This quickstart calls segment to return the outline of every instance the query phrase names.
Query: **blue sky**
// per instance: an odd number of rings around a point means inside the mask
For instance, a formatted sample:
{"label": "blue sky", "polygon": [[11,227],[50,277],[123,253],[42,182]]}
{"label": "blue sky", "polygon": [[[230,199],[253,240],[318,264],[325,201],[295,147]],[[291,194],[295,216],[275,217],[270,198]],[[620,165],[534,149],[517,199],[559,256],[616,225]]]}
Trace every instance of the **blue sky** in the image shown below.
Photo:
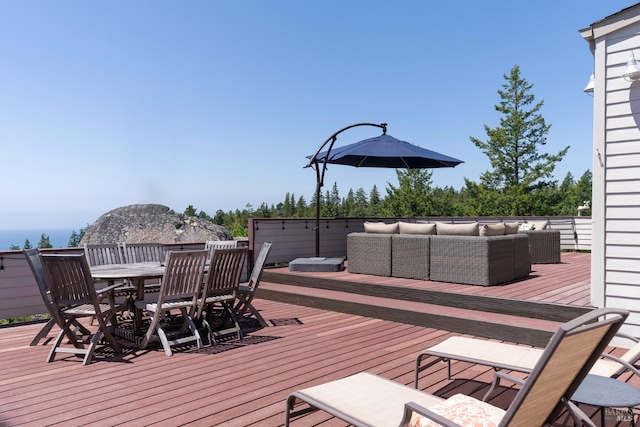
{"label": "blue sky", "polygon": [[[388,123],[389,135],[466,161],[454,169],[434,169],[433,185],[461,188],[466,178],[476,181],[489,166],[488,158],[468,140],[470,136],[485,139],[484,125],[498,126],[499,116],[494,109],[504,77],[517,64],[538,100],[546,102],[541,113],[552,126],[544,150],[553,153],[570,144],[569,153],[555,171],[559,181],[570,171],[577,179],[592,166],[592,99],[582,92],[593,69],[593,56],[577,30],[633,4],[629,1],[577,0],[435,2],[431,1],[258,0],[252,1],[96,1],[0,1],[0,116],[1,166],[0,229],[82,228],[113,208],[138,203],[160,203],[181,213],[189,204],[210,214],[283,201],[286,191],[310,200],[315,188],[315,172],[303,168],[309,155],[335,131],[358,122]],[[387,182],[397,185],[395,170],[331,166],[326,174],[325,191],[336,182],[342,196],[361,187],[368,193],[375,183],[384,196]],[[381,134],[377,127],[359,127],[340,134],[336,147]]]}

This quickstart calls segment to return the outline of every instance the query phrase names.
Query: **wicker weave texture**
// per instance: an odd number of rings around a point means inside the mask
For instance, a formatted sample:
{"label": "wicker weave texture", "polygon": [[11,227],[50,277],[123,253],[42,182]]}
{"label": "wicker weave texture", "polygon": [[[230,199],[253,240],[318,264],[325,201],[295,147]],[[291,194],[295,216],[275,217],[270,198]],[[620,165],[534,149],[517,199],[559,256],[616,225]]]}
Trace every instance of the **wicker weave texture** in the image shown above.
{"label": "wicker weave texture", "polygon": [[350,233],[347,237],[347,250],[348,258],[347,269],[351,273],[367,274],[390,277],[391,273],[392,234],[360,233]]}
{"label": "wicker weave texture", "polygon": [[528,276],[531,271],[531,261],[529,249],[529,237],[525,234],[516,234],[513,241],[514,247],[514,278],[516,279]]}
{"label": "wicker weave texture", "polygon": [[530,231],[519,231],[519,233],[528,235],[531,260],[531,264],[556,263],[560,263],[561,261],[560,230],[532,230]]}
{"label": "wicker weave texture", "polygon": [[392,276],[395,277],[425,280],[429,280],[430,276],[430,235],[396,234],[392,238]]}
{"label": "wicker weave texture", "polygon": [[513,236],[507,236],[477,237],[473,236],[432,236],[431,240],[430,267],[430,280],[446,282],[488,286],[515,279],[514,268]]}

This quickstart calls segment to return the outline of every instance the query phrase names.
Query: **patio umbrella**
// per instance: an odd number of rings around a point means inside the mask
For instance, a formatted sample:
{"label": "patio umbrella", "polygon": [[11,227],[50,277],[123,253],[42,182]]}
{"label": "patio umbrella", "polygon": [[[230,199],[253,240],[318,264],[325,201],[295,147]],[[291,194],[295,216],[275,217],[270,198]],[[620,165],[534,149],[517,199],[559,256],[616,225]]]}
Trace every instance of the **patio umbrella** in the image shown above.
{"label": "patio umbrella", "polygon": [[[319,227],[320,205],[320,194],[323,183],[327,164],[339,164],[360,167],[369,167],[392,168],[398,169],[454,167],[464,161],[441,154],[395,138],[386,133],[386,123],[379,124],[367,123],[360,123],[343,128],[328,138],[319,148],[314,155],[308,156],[309,162],[306,167],[314,167],[317,175],[316,198],[316,256],[319,256]],[[355,126],[373,126],[382,128],[383,134],[377,137],[367,139],[346,146],[332,149],[338,134]],[[329,143],[329,148],[325,151],[320,151]]]}
{"label": "patio umbrella", "polygon": [[[405,141],[399,140],[385,133],[377,137],[367,139],[342,147],[330,150],[327,157],[327,151],[319,153],[316,157],[320,163],[322,162],[360,167],[403,168],[429,168],[454,167],[463,161],[423,148]],[[310,160],[313,156],[307,156]]]}

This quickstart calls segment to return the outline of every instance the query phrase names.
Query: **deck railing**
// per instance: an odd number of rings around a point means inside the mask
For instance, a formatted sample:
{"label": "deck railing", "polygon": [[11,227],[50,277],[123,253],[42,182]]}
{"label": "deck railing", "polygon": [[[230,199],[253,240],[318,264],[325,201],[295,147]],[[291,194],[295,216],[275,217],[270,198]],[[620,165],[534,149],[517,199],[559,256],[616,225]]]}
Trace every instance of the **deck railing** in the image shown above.
{"label": "deck railing", "polygon": [[[342,257],[347,255],[346,238],[349,233],[364,231],[364,221],[383,221],[389,223],[396,221],[414,222],[419,221],[457,223],[479,222],[488,224],[499,222],[521,222],[545,220],[549,220],[550,228],[561,230],[561,250],[591,250],[591,240],[592,222],[591,217],[421,217],[413,218],[323,218],[320,222],[320,255],[326,257]],[[249,222],[249,247],[259,249],[263,242],[272,242],[273,245],[267,262],[271,264],[286,263],[298,257],[315,257],[315,219],[251,218]]]}
{"label": "deck railing", "polygon": [[[271,242],[273,245],[266,263],[270,265],[287,263],[296,258],[303,257],[311,257],[315,255],[315,219],[275,219],[251,218],[249,222],[249,239],[248,243],[250,251],[249,269],[263,242]],[[4,319],[35,315],[46,312],[33,276],[21,251],[0,251],[0,319]],[[398,220],[410,222],[421,221],[459,223],[476,221],[486,223],[542,220],[549,219],[551,228],[561,230],[561,249],[566,250],[591,250],[591,217],[424,217],[422,218],[402,218]],[[349,218],[329,219],[325,218],[321,220],[320,243],[320,255],[330,257],[347,257],[346,245],[347,235],[352,232],[364,231],[364,221],[377,221],[394,222],[399,218]],[[202,247],[203,243],[166,245],[176,250],[192,249]],[[44,250],[50,253],[80,253],[82,248],[58,248]]]}

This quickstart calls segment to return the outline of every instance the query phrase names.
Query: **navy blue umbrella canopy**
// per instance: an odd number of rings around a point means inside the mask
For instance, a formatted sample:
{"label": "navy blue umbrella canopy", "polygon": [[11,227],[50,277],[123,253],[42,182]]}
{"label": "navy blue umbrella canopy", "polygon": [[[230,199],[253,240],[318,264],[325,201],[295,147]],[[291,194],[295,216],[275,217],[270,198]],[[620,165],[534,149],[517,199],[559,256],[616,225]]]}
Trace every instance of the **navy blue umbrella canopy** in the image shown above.
{"label": "navy blue umbrella canopy", "polygon": [[[330,149],[328,159],[326,151],[316,154],[316,160],[320,163],[340,164],[358,167],[401,168],[429,168],[454,167],[463,161],[423,148],[405,141],[399,140],[385,133],[377,137],[367,139],[345,146]],[[308,156],[309,160],[314,156]]]}

